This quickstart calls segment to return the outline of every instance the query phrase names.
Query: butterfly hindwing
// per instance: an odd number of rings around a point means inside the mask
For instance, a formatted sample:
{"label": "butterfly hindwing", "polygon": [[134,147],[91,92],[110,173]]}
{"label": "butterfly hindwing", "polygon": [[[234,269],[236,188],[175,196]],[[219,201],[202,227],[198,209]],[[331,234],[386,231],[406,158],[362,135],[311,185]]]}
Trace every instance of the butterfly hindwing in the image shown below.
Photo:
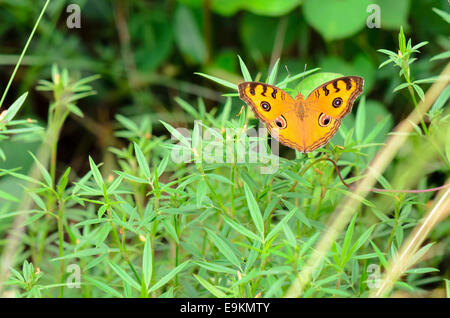
{"label": "butterfly hindwing", "polygon": [[337,131],[341,123],[341,119],[331,117],[324,113],[314,109],[310,109],[305,113],[305,117],[303,119],[303,133],[304,137],[303,144],[303,152],[310,152],[326,144],[334,135]]}

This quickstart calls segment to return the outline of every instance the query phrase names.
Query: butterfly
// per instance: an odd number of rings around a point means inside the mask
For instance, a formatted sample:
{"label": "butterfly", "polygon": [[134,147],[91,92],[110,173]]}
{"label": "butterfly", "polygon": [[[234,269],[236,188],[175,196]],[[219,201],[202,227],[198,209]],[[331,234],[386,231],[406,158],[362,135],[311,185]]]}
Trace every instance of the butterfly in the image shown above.
{"label": "butterfly", "polygon": [[289,94],[275,86],[259,82],[243,82],[238,85],[238,89],[241,100],[251,107],[256,116],[265,124],[271,135],[285,145],[304,153],[312,151],[326,144],[338,130],[342,119],[351,112],[354,101],[363,91],[364,79],[357,76],[345,76],[327,82],[312,91],[306,99],[299,93],[294,100]]}

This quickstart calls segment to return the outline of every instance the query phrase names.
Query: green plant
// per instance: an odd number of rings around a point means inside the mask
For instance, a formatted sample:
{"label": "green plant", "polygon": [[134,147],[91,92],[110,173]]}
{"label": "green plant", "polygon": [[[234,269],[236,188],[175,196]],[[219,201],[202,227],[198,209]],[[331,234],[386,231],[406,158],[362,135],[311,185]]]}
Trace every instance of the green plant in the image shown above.
{"label": "green plant", "polygon": [[[90,23],[91,40],[58,24],[65,2],[55,0],[48,8],[48,18],[42,18],[40,35],[29,58],[21,82],[26,89],[38,82],[36,95],[23,104],[26,94],[17,99],[0,121],[0,154],[7,164],[0,166],[0,263],[0,294],[24,297],[364,297],[390,295],[403,290],[415,296],[432,289],[446,288],[448,293],[448,270],[440,270],[448,253],[449,219],[436,220],[445,214],[443,203],[431,193],[375,193],[367,191],[378,183],[386,190],[415,188],[426,189],[447,182],[449,152],[447,99],[449,66],[442,65],[449,56],[438,52],[448,44],[437,27],[412,36],[423,40],[438,34],[416,61],[412,55],[418,47],[407,42],[402,27],[398,43],[391,43],[389,32],[363,33],[364,12],[355,12],[356,19],[342,31],[331,27],[351,1],[333,2],[326,25],[318,24],[315,1],[306,1],[304,6],[297,1],[283,1],[282,5],[272,1],[235,1],[230,3],[177,0],[172,8],[159,1],[148,7],[141,1],[100,1],[82,3],[83,23]],[[307,155],[282,147],[274,173],[261,173],[273,157],[263,152],[261,160],[251,161],[255,139],[250,132],[260,124],[236,97],[237,81],[258,80],[277,85],[293,95],[308,92],[319,84],[341,75],[362,75],[367,83],[365,91],[328,146]],[[385,17],[390,31],[411,20],[410,30],[418,27],[414,14],[420,13],[420,21],[435,21],[433,17],[398,0],[398,10],[387,10],[395,4],[380,1],[384,11],[400,13]],[[392,68],[376,69],[380,59],[370,41],[378,47],[400,47],[401,56],[390,51],[388,62],[400,67],[402,85]],[[27,146],[26,137],[42,143],[24,156],[32,162],[29,169],[12,156]],[[14,19],[0,10],[0,16],[10,23],[0,25],[1,33],[10,32],[15,20],[29,21],[26,12],[13,10]],[[29,123],[26,117],[39,118],[34,105],[42,105],[42,96],[50,100],[46,121]],[[413,249],[403,250],[410,234],[424,226],[427,231],[420,232]],[[72,268],[79,268],[80,288],[72,288]],[[335,172],[331,159],[337,162],[344,181],[354,186],[348,190]],[[382,274],[393,278],[394,286],[377,286]],[[207,30],[233,34],[229,44]],[[420,218],[435,210],[433,222],[421,223]],[[217,26],[210,21],[216,13],[226,22]],[[304,64],[320,66],[326,73],[314,68],[303,72]],[[241,56],[236,61],[233,45],[242,49]],[[29,0],[20,0],[22,7],[34,8]],[[391,267],[401,254],[401,268]],[[414,104],[414,110],[407,118],[403,116]],[[11,185],[16,185],[24,191],[14,192]],[[78,73],[103,74],[83,77]],[[246,150],[242,158],[237,150]],[[310,25],[319,33],[310,32]]]}

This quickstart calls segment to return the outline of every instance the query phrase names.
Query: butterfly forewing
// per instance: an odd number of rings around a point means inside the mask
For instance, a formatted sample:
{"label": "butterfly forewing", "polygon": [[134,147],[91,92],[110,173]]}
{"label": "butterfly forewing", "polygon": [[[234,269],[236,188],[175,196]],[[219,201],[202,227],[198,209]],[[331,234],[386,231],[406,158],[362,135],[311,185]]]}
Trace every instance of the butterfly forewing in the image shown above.
{"label": "butterfly forewing", "polygon": [[356,76],[348,76],[346,77],[340,77],[323,84],[311,92],[305,101],[305,107],[314,109],[325,113],[331,117],[336,118],[342,118],[351,112],[355,99],[362,93],[364,82],[363,78]]}

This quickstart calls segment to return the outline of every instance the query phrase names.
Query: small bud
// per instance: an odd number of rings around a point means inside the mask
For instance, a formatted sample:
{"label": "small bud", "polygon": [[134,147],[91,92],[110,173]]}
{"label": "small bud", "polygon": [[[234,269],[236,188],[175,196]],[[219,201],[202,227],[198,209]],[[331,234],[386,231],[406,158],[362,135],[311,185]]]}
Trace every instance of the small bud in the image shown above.
{"label": "small bud", "polygon": [[146,240],[146,239],[141,233],[139,236],[139,240],[143,242],[147,241]]}
{"label": "small bud", "polygon": [[4,110],[0,115],[0,123],[6,116],[8,111],[6,110]]}
{"label": "small bud", "polygon": [[35,275],[38,275],[40,273],[40,269],[41,268],[37,267],[35,273]]}
{"label": "small bud", "polygon": [[192,148],[192,150],[194,154],[195,157],[198,157],[199,155],[196,148],[194,148],[196,147]]}

